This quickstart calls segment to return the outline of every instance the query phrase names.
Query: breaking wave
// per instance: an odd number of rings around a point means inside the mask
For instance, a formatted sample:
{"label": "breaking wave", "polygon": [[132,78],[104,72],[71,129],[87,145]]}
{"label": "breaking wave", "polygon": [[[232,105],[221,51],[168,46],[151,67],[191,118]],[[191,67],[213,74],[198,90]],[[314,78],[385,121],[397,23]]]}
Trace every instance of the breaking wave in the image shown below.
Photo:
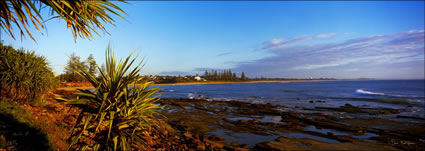
{"label": "breaking wave", "polygon": [[356,92],[356,94],[365,95],[376,95],[383,96],[386,94],[377,92],[366,91],[361,89],[357,89]]}

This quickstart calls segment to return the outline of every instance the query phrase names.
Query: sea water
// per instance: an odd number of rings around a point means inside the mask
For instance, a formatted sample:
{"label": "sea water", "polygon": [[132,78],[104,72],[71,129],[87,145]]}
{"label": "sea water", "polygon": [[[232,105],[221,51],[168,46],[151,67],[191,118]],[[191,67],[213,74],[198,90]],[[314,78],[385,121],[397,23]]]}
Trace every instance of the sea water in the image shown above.
{"label": "sea water", "polygon": [[319,106],[336,107],[348,104],[365,107],[378,107],[401,108],[409,107],[413,109],[418,113],[423,113],[425,108],[425,99],[424,95],[425,87],[425,80],[337,80],[335,81],[308,81],[286,82],[258,83],[213,84],[191,85],[170,85],[154,86],[162,88],[161,93],[161,98],[184,98],[214,100],[232,100],[243,101],[253,103],[266,103],[277,104],[292,108],[308,107],[313,108]]}

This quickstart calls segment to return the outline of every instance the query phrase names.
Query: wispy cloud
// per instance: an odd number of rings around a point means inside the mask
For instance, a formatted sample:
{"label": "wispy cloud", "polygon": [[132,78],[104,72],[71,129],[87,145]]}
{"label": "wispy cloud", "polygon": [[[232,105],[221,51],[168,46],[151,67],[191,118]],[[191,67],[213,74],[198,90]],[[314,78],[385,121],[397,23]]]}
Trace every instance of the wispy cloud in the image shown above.
{"label": "wispy cloud", "polygon": [[286,47],[300,43],[317,39],[327,38],[337,35],[334,33],[329,33],[327,34],[322,34],[311,36],[307,36],[303,37],[285,41],[285,39],[284,38],[280,38],[274,39],[267,41],[263,42],[263,46],[262,49],[267,49],[271,50],[278,49]]}
{"label": "wispy cloud", "polygon": [[274,47],[278,45],[284,41],[286,39],[282,37],[280,38],[278,38],[263,42],[263,49],[266,49]]}
{"label": "wispy cloud", "polygon": [[[338,43],[327,43],[311,45],[294,45],[305,41],[322,38],[328,38],[336,34],[324,34],[313,36],[300,38],[288,41],[278,40],[271,40],[263,43],[263,48],[273,52],[274,56],[264,58],[248,62],[238,62],[236,70],[243,71],[252,76],[287,77],[308,77],[312,76],[337,77],[343,78],[357,76],[361,77],[406,78],[424,78],[424,30],[411,30],[411,31],[392,34],[371,36],[353,39]],[[346,70],[348,69],[356,69],[354,70]]]}
{"label": "wispy cloud", "polygon": [[193,74],[189,72],[179,71],[170,71],[166,72],[160,72],[159,75],[163,75],[176,76],[181,75],[182,76],[187,75],[191,75]]}
{"label": "wispy cloud", "polygon": [[220,56],[225,56],[233,54],[232,52],[226,52],[218,54],[215,56],[222,57]]}

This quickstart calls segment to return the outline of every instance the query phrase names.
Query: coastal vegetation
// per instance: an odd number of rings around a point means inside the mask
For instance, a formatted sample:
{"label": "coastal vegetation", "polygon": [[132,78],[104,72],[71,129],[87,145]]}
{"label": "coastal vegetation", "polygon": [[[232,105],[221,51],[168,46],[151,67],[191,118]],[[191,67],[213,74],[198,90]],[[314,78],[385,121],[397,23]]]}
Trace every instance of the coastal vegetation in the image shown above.
{"label": "coastal vegetation", "polygon": [[218,71],[216,70],[205,71],[204,76],[203,76],[206,80],[219,81],[232,81],[243,80],[247,80],[245,76],[244,72],[242,72],[240,77],[237,76],[236,73],[232,72],[231,69],[229,69],[227,70]]}
{"label": "coastal vegetation", "polygon": [[[68,150],[75,146],[76,148],[94,150],[131,150],[144,148],[144,135],[148,129],[155,125],[159,120],[159,115],[154,111],[160,107],[154,103],[158,100],[157,95],[158,88],[148,88],[153,82],[145,82],[144,77],[138,75],[142,67],[141,62],[134,67],[135,59],[129,56],[124,60],[117,61],[109,47],[106,53],[106,70],[102,71],[98,65],[97,67],[100,71],[100,77],[98,77],[83,66],[74,66],[68,67],[76,73],[90,82],[95,89],[93,91],[85,90],[80,90],[76,98],[70,98],[60,97],[58,99],[81,108],[82,110],[78,117],[76,122],[71,131],[72,133],[69,139],[71,141]],[[144,83],[136,85],[134,83]]]}
{"label": "coastal vegetation", "polygon": [[43,112],[34,112],[30,109],[37,109],[46,107],[46,101],[52,98],[51,92],[58,86],[58,83],[45,57],[37,55],[33,51],[29,51],[22,49],[16,49],[10,46],[6,46],[0,43],[0,130],[0,148],[6,148],[9,150],[30,150],[34,149],[45,150],[49,150],[58,147],[52,144],[52,138],[56,138],[61,135],[49,135],[59,127],[46,123],[45,120],[38,120],[38,115]]}
{"label": "coastal vegetation", "polygon": [[[200,76],[198,74],[194,75],[175,76],[165,75],[166,76],[160,75],[152,75],[148,76],[148,80],[151,81],[155,82],[157,84],[178,83],[199,82],[209,83],[214,82],[235,82],[249,80],[249,79],[245,77],[243,78],[238,77],[236,73],[231,71],[231,69],[227,69],[229,70],[224,70],[220,71],[216,70],[205,71],[204,75]],[[241,75],[244,75],[243,71]]]}
{"label": "coastal vegetation", "polygon": [[[67,67],[62,75],[55,76],[45,57],[38,55],[33,51],[6,46],[0,43],[0,151],[33,150],[187,150],[209,151],[288,150],[421,150],[425,147],[425,118],[417,113],[424,113],[419,102],[409,104],[410,100],[400,106],[373,106],[380,103],[368,103],[366,98],[358,98],[354,101],[348,102],[346,97],[332,97],[310,92],[313,84],[307,81],[303,87],[279,85],[283,83],[250,85],[254,88],[249,90],[249,84],[234,85],[244,89],[227,89],[228,85],[214,88],[222,91],[209,91],[199,87],[183,86],[189,91],[180,91],[174,87],[160,93],[174,93],[181,98],[159,98],[160,89],[151,85],[162,83],[166,84],[185,83],[218,83],[222,82],[235,83],[246,83],[258,81],[313,80],[335,80],[330,78],[306,78],[302,79],[282,78],[249,77],[243,72],[234,72],[230,69],[205,71],[204,75],[170,76],[142,76],[143,61],[137,62],[133,54],[118,60],[109,46],[105,52],[105,63],[99,66],[92,54],[85,60],[73,53],[69,56]],[[0,1],[0,27],[15,40],[14,27],[22,37],[27,36],[36,41],[33,35],[28,29],[32,25],[40,32],[45,28],[44,22],[56,18],[63,19],[71,30],[75,41],[77,37],[93,39],[93,34],[99,34],[97,29],[107,34],[105,25],[114,23],[113,16],[121,17],[126,13],[110,1],[93,1],[77,0],[49,1],[45,0],[37,1]],[[263,95],[261,90],[287,95],[291,98],[283,99]],[[42,18],[41,10],[46,7],[50,9],[49,19]],[[217,92],[239,96],[232,98],[215,97]],[[60,87],[67,87],[72,86],[89,85],[85,88],[77,87],[72,90],[56,89]],[[331,90],[326,82],[317,82],[322,84],[319,88],[327,92]],[[362,95],[383,94],[375,97],[380,97],[387,94],[370,92],[361,90]],[[347,89],[335,85],[334,89]],[[422,97],[414,97],[421,101]]]}
{"label": "coastal vegetation", "polygon": [[72,53],[69,57],[69,59],[67,63],[67,69],[66,67],[64,73],[58,76],[57,79],[61,81],[60,82],[64,83],[69,82],[89,82],[85,78],[81,76],[76,72],[72,69],[77,69],[77,67],[84,68],[84,70],[86,70],[91,74],[96,76],[97,78],[97,73],[98,71],[96,61],[95,62],[94,57],[91,53],[89,56],[85,61],[81,61],[80,56],[78,56],[74,53]]}
{"label": "coastal vegetation", "polygon": [[[0,14],[1,28],[14,39],[15,39],[14,29],[12,28],[16,27],[20,34],[21,38],[27,35],[33,40],[36,41],[29,29],[32,24],[40,33],[45,27],[45,22],[49,20],[58,18],[65,21],[67,28],[71,29],[75,41],[77,37],[93,39],[93,33],[99,35],[98,28],[104,33],[108,33],[105,27],[106,24],[114,25],[115,19],[114,21],[113,16],[117,16],[124,19],[124,17],[120,14],[126,14],[123,10],[113,3],[109,1],[97,1],[75,0],[60,0],[62,1],[43,0],[37,1],[23,0],[17,1],[0,1]],[[45,8],[49,9],[48,15],[49,19],[43,18],[41,10]],[[120,0],[122,2],[126,1]]]}
{"label": "coastal vegetation", "polygon": [[[306,149],[306,147],[292,144],[307,143],[320,150],[345,149],[358,150],[362,149],[411,150],[420,150],[423,146],[423,123],[413,122],[403,122],[381,118],[382,116],[394,115],[398,118],[414,118],[414,120],[423,120],[422,118],[405,116],[397,116],[402,112],[408,112],[408,109],[376,108],[365,106],[356,106],[348,104],[338,107],[297,108],[293,111],[291,106],[251,103],[246,102],[180,98],[158,99],[158,89],[148,87],[153,83],[146,80],[150,77],[138,75],[143,67],[131,55],[123,60],[117,61],[114,56],[109,47],[106,52],[106,61],[104,70],[90,59],[98,71],[97,76],[91,72],[89,68],[79,64],[70,67],[66,70],[71,70],[93,85],[94,91],[85,90],[71,91],[57,90],[46,92],[45,103],[37,104],[17,103],[11,100],[12,96],[4,96],[0,101],[0,149],[13,150],[56,150],[203,150],[275,150],[286,149],[291,150]],[[238,143],[227,141],[229,137],[242,135],[247,138],[241,139]],[[311,104],[326,104],[326,100],[310,100]],[[302,135],[308,138],[291,138],[284,135]],[[360,115],[363,114],[373,117],[374,121]],[[389,127],[379,127],[379,125],[392,125]],[[56,97],[48,94],[55,94],[61,97]],[[286,134],[278,137],[276,134]]]}
{"label": "coastal vegetation", "polygon": [[8,98],[15,101],[31,101],[41,99],[51,90],[57,87],[57,81],[54,77],[54,75],[45,57],[37,55],[32,51],[28,51],[23,49],[15,49],[10,46],[5,46],[0,43],[0,98]]}

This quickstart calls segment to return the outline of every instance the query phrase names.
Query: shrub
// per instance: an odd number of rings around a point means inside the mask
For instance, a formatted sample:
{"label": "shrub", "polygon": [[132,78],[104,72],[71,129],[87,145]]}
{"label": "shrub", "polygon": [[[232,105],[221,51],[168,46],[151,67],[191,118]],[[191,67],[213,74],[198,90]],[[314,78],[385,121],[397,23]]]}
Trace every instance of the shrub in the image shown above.
{"label": "shrub", "polygon": [[21,49],[16,50],[10,46],[4,46],[0,43],[0,96],[6,96],[13,100],[31,100],[34,98],[41,98],[50,90],[57,86],[57,81],[54,77],[53,73],[47,62],[45,57],[36,55],[34,52]]}
{"label": "shrub", "polygon": [[158,100],[156,95],[158,88],[148,88],[152,83],[146,81],[144,77],[138,75],[142,67],[140,62],[136,67],[131,68],[136,59],[129,56],[124,60],[116,61],[109,46],[106,51],[106,71],[102,71],[98,65],[96,65],[100,72],[100,79],[82,67],[73,70],[93,85],[94,90],[80,90],[75,99],[70,99],[63,97],[57,98],[71,104],[82,108],[82,112],[79,115],[75,124],[72,129],[72,133],[69,138],[70,146],[68,150],[74,148],[94,150],[131,150],[143,148],[144,144],[144,136],[147,135],[147,129],[153,125],[157,125],[157,118],[159,114],[154,110],[160,107],[154,103]]}

